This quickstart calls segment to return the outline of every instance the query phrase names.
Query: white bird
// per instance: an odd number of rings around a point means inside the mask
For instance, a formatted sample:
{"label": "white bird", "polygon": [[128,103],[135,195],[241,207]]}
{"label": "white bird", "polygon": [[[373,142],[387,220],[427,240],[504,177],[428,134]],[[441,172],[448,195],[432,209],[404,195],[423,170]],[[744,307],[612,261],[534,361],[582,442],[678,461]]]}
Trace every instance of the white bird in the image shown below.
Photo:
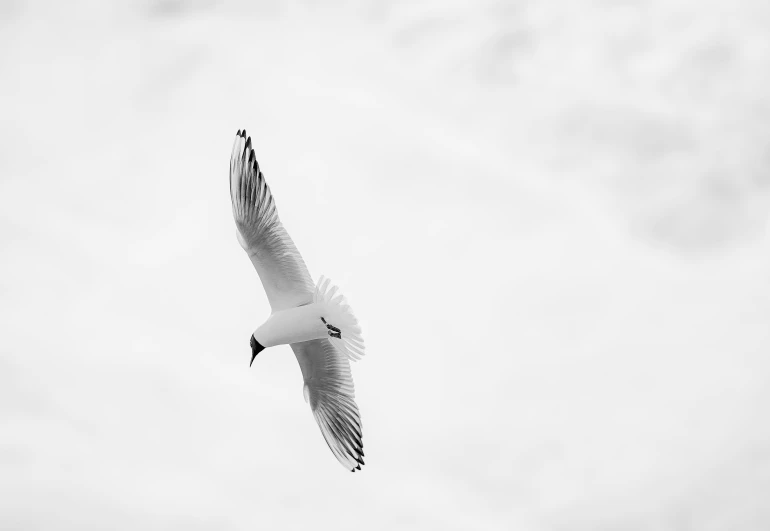
{"label": "white bird", "polygon": [[299,252],[279,219],[273,197],[256,160],[250,137],[238,130],[230,159],[230,193],[238,241],[248,255],[260,278],[272,310],[270,317],[251,335],[252,363],[257,354],[265,348],[288,343],[298,360],[304,380],[303,393],[330,449],[343,466],[354,472],[364,464],[361,420],[354,396],[354,387],[348,360],[359,360],[364,354],[364,344],[357,321],[345,299],[323,275],[315,286]]}

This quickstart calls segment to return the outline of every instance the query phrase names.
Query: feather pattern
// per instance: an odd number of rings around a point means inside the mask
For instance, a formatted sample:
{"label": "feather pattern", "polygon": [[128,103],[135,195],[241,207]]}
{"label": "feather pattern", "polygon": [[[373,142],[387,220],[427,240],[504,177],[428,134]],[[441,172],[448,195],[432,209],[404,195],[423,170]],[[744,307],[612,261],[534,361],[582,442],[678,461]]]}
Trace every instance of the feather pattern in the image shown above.
{"label": "feather pattern", "polygon": [[238,130],[230,159],[230,191],[233,214],[238,232],[239,242],[249,256],[260,278],[273,311],[278,311],[310,302],[315,289],[307,268],[293,241],[279,219],[274,199],[257,162],[250,137],[246,137],[246,131]]}
{"label": "feather pattern", "polygon": [[309,403],[315,419],[327,444],[340,463],[351,471],[360,470],[364,462],[362,435],[362,425],[355,399],[355,392],[348,359],[332,344],[331,340],[324,338],[291,345],[300,365],[305,383],[303,391]]}

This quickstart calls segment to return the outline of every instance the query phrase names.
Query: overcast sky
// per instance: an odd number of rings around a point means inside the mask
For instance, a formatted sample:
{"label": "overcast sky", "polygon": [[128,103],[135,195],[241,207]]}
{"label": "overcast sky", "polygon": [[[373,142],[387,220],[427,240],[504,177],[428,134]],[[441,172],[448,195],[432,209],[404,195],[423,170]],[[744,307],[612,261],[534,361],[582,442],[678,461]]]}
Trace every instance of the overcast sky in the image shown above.
{"label": "overcast sky", "polygon": [[[247,529],[764,530],[770,527],[770,145],[770,5],[764,0],[733,2],[671,0],[498,2],[273,2],[128,0],[119,2],[0,2],[0,529],[25,529]],[[270,313],[257,275],[235,239],[227,172],[234,134],[246,127],[280,212],[314,279],[326,274],[345,292],[363,326],[368,355],[352,367],[363,424],[366,467],[350,475],[334,460],[303,398],[301,373],[289,346],[267,349],[249,369],[249,335]]]}

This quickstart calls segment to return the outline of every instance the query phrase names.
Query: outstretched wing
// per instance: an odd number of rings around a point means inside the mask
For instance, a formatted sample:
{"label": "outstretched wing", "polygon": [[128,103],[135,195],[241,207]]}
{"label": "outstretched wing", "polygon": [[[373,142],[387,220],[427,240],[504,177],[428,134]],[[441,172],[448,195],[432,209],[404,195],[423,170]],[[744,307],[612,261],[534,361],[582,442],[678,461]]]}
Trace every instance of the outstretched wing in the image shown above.
{"label": "outstretched wing", "polygon": [[305,384],[304,389],[305,398],[309,403],[314,416],[329,447],[340,463],[351,471],[360,470],[364,462],[361,419],[355,401],[354,387],[348,359],[336,349],[329,339],[325,338],[298,343],[290,344],[300,364]]}
{"label": "outstretched wing", "polygon": [[315,287],[305,264],[295,245],[280,221],[272,195],[256,160],[250,137],[246,137],[246,131],[238,130],[230,160],[230,192],[233,212],[238,232],[238,239],[258,273],[273,311],[281,310],[312,302]]}

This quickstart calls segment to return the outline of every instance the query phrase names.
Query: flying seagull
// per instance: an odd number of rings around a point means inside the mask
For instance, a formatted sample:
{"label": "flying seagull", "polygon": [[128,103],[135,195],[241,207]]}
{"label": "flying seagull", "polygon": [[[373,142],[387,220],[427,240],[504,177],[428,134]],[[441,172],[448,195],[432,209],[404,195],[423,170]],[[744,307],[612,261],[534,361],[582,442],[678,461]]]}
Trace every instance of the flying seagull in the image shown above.
{"label": "flying seagull", "polygon": [[323,275],[315,285],[302,258],[279,218],[273,197],[256,160],[251,139],[244,130],[238,130],[230,159],[230,192],[238,242],[248,255],[260,278],[271,307],[271,316],[250,336],[251,364],[262,349],[276,345],[289,344],[298,360],[304,381],[303,394],[331,451],[343,466],[354,472],[364,464],[361,420],[354,396],[354,387],[348,360],[359,360],[364,354],[364,344],[357,321],[345,299]]}

